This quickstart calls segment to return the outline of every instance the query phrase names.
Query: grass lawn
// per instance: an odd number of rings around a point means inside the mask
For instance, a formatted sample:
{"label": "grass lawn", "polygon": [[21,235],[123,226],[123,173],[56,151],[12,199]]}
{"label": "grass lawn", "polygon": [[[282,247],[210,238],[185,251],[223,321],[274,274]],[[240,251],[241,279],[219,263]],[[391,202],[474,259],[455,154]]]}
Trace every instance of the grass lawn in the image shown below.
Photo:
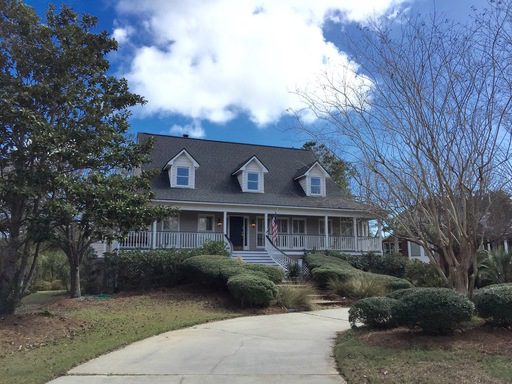
{"label": "grass lawn", "polygon": [[63,292],[40,292],[26,297],[16,315],[0,317],[0,383],[43,383],[64,373],[71,368],[92,358],[130,343],[163,332],[210,321],[234,317],[249,313],[242,311],[231,305],[230,300],[218,293],[212,294],[208,292],[181,288],[162,291],[137,294],[123,294],[108,296],[86,297],[80,300],[68,299]]}
{"label": "grass lawn", "polygon": [[360,383],[433,383],[439,384],[480,383],[512,383],[512,330],[491,328],[483,326],[466,330],[462,333],[449,336],[432,337],[401,329],[377,332],[364,330],[352,330],[339,334],[335,348],[335,356],[339,370],[349,384]]}

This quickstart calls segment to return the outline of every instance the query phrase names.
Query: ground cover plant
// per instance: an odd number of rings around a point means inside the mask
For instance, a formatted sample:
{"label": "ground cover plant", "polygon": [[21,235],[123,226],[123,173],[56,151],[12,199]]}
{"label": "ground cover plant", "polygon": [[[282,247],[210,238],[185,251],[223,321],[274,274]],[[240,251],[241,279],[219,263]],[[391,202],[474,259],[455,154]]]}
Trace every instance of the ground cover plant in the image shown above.
{"label": "ground cover plant", "polygon": [[330,287],[342,296],[350,296],[356,298],[365,297],[375,295],[383,295],[394,290],[412,287],[411,283],[404,279],[399,278],[387,275],[377,274],[361,270],[354,267],[347,261],[339,257],[318,253],[306,255],[305,259],[310,269],[313,281],[321,287],[326,288]]}
{"label": "ground cover plant", "polygon": [[19,384],[33,384],[44,383],[56,376],[63,374],[73,366],[137,340],[167,331],[205,322],[239,316],[245,313],[236,308],[229,296],[218,292],[212,293],[208,290],[188,287],[171,289],[146,293],[126,293],[111,295],[88,296],[81,300],[68,299],[65,292],[40,292],[26,297],[15,315],[8,315],[1,318],[0,325],[0,383]]}

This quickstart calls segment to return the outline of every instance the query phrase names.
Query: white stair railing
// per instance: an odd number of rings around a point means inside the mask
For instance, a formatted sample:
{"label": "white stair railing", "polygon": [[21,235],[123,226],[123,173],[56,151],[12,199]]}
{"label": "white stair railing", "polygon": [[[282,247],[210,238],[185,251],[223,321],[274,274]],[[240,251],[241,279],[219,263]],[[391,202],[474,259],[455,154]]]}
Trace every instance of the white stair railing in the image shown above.
{"label": "white stair railing", "polygon": [[297,260],[287,255],[282,251],[276,247],[268,235],[266,235],[265,244],[265,249],[272,260],[282,268],[286,271],[288,271],[288,265],[297,263]]}

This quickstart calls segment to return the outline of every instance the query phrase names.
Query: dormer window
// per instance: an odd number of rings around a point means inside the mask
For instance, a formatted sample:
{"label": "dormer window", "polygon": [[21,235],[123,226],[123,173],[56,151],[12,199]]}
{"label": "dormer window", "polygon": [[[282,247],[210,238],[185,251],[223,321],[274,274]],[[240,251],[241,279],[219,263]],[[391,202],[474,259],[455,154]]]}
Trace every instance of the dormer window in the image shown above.
{"label": "dormer window", "polygon": [[247,175],[247,189],[251,191],[258,191],[259,189],[259,173],[253,172],[248,172]]}
{"label": "dormer window", "polygon": [[176,185],[182,187],[189,187],[190,183],[189,182],[190,167],[177,167],[176,170],[176,176],[177,180],[176,181]]}
{"label": "dormer window", "polygon": [[312,164],[304,167],[300,171],[299,169],[298,175],[294,180],[298,181],[302,188],[306,196],[318,197],[322,197],[326,196],[326,179],[330,177],[326,170],[322,166],[318,161],[317,161]]}
{"label": "dormer window", "polygon": [[310,191],[311,195],[321,195],[322,193],[321,183],[322,179],[319,177],[311,177],[310,180]]}
{"label": "dormer window", "polygon": [[171,188],[195,188],[195,171],[199,166],[198,162],[184,149],[167,162],[163,169],[168,171],[168,174]]}
{"label": "dormer window", "polygon": [[264,175],[269,171],[263,164],[256,156],[252,156],[252,157],[243,163],[232,175],[237,176],[242,192],[263,193],[264,191]]}

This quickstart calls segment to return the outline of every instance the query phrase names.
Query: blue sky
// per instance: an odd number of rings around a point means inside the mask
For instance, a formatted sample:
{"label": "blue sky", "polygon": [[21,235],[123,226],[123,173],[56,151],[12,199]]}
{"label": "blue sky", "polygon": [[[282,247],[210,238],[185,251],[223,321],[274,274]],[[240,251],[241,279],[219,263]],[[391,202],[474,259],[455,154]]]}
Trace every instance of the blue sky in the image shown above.
{"label": "blue sky", "polygon": [[[440,13],[462,22],[467,20],[473,6],[480,8],[485,6],[486,0],[320,0],[294,0],[277,2],[269,0],[191,0],[187,1],[159,0],[146,1],[136,0],[68,0],[62,2],[81,13],[87,12],[98,17],[98,30],[106,30],[119,40],[120,49],[109,57],[112,64],[112,73],[128,78],[131,88],[148,99],[148,104],[141,109],[135,110],[131,123],[131,132],[148,132],[168,134],[188,133],[195,136],[211,139],[263,144],[300,147],[308,138],[296,129],[297,123],[290,111],[301,110],[301,100],[293,93],[297,89],[313,89],[320,73],[343,67],[353,81],[357,81],[357,63],[350,62],[344,42],[348,33],[354,33],[355,26],[367,23],[370,17],[392,17],[397,11],[428,14],[435,9]],[[45,0],[27,1],[43,16],[49,1]],[[308,124],[315,124],[314,117],[307,114],[302,116]]]}

